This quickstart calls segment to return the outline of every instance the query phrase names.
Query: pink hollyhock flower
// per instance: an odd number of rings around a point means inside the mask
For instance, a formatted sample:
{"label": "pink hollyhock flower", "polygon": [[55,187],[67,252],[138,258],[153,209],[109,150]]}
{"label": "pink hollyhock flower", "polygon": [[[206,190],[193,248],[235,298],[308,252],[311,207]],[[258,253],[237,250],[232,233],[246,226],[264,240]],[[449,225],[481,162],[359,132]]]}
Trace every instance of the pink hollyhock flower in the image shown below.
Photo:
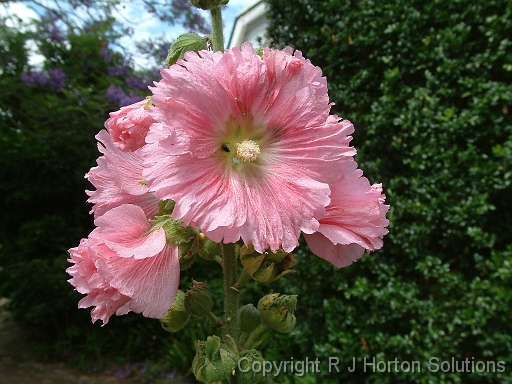
{"label": "pink hollyhock flower", "polygon": [[82,239],[79,246],[69,250],[70,256],[69,262],[74,264],[65,271],[73,277],[69,281],[76,289],[80,293],[88,295],[79,301],[78,308],[86,308],[92,306],[96,307],[91,311],[92,323],[99,319],[103,320],[103,324],[107,324],[110,317],[115,313],[119,315],[126,313],[126,304],[130,301],[130,297],[123,295],[109,284],[107,280],[100,276],[98,272],[97,263],[99,258],[98,255],[90,250],[88,239]]}
{"label": "pink hollyhock flower", "polygon": [[96,187],[96,191],[85,191],[90,197],[87,201],[94,204],[91,212],[94,212],[96,218],[102,215],[109,210],[123,204],[134,204],[142,207],[148,218],[152,218],[158,211],[158,200],[145,184],[142,174],[143,166],[143,160],[141,154],[141,150],[136,150],[132,152],[124,152],[114,145],[107,131],[101,130],[96,136],[99,151],[104,155],[97,159],[98,166],[92,168],[85,177]]}
{"label": "pink hollyhock flower", "polygon": [[380,184],[370,185],[369,180],[362,176],[363,172],[358,168],[354,160],[343,164],[340,170],[342,177],[332,188],[331,202],[327,208],[327,213],[320,221],[319,230],[313,234],[305,234],[304,237],[312,252],[318,256],[323,258],[339,268],[347,266],[356,261],[361,257],[365,250],[372,251],[381,248],[383,244],[382,237],[389,231],[385,228],[389,223],[385,216],[390,206],[384,204],[385,197],[382,193],[382,188]]}
{"label": "pink hollyhock flower", "polygon": [[66,270],[73,277],[69,281],[80,292],[88,295],[79,302],[79,308],[95,306],[92,312],[93,322],[100,318],[105,325],[113,313],[121,315],[131,311],[153,318],[161,318],[172,305],[178,288],[180,271],[177,245],[166,244],[165,232],[163,228],[151,231],[152,226],[141,207],[134,205],[126,204],[110,210],[94,221],[97,227],[88,238],[83,240],[78,248],[70,249],[71,261],[74,265]]}
{"label": "pink hollyhock flower", "polygon": [[109,133],[115,146],[124,151],[134,151],[142,147],[145,143],[145,138],[151,124],[155,122],[146,108],[147,100],[142,101],[126,106],[115,112],[110,113],[110,118],[104,123]]}
{"label": "pink hollyhock flower", "polygon": [[143,151],[146,169],[143,173],[150,188],[159,199],[172,199],[177,203],[172,214],[175,219],[182,219],[185,225],[199,226],[208,237],[217,242],[234,242],[242,238],[246,245],[251,241],[257,251],[284,249],[289,252],[296,247],[301,232],[314,233],[319,229],[318,218],[325,216],[325,208],[330,202],[330,184],[336,182],[342,175],[336,170],[356,153],[349,145],[353,128],[351,123],[329,114],[330,110],[326,79],[322,77],[321,70],[302,57],[301,53],[288,48],[282,51],[265,48],[262,58],[255,53],[251,45],[247,43],[241,47],[214,53],[204,51],[187,53],[184,60],[162,71],[162,79],[152,89],[155,108],[151,108],[151,114],[158,123],[151,125]]}

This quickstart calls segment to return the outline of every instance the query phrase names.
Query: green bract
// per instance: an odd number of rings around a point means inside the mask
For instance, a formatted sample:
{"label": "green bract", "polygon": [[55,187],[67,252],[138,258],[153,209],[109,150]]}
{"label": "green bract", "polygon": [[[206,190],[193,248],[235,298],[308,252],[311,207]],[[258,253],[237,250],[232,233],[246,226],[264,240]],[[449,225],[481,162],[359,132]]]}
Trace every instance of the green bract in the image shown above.
{"label": "green bract", "polygon": [[172,44],[167,56],[166,60],[166,64],[169,66],[175,63],[180,59],[184,57],[184,54],[188,51],[192,51],[197,52],[204,49],[207,49],[207,43],[208,39],[207,37],[203,37],[195,33],[187,33],[179,36]]}
{"label": "green bract", "polygon": [[189,320],[190,316],[185,310],[184,305],[185,293],[179,289],[177,292],[176,298],[173,304],[170,309],[160,320],[164,329],[170,332],[176,332],[180,330],[185,327]]}

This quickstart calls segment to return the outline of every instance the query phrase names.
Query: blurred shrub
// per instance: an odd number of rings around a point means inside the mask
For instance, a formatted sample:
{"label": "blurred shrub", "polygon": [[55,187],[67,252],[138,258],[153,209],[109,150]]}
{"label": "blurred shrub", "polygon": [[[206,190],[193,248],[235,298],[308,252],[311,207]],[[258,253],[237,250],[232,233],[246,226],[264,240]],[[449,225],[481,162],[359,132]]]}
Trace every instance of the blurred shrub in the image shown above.
{"label": "blurred shrub", "polygon": [[[113,318],[107,329],[90,323],[90,310],[77,310],[77,304],[81,297],[67,282],[67,249],[78,245],[80,238],[87,236],[93,226],[85,190],[92,187],[83,177],[99,156],[94,136],[101,129],[109,113],[125,104],[140,100],[149,94],[147,79],[157,75],[135,71],[128,57],[113,49],[118,38],[111,20],[86,23],[83,29],[57,30],[59,23],[44,20],[26,25],[12,20],[0,21],[0,297],[8,297],[10,301],[8,309],[19,324],[40,331],[52,342],[54,352],[72,355],[78,364],[100,367],[109,354],[123,360],[144,361],[154,350],[157,355],[162,350],[154,347],[160,337],[168,337],[157,321],[149,322],[140,316],[126,316]],[[41,54],[35,61],[34,49]]]}
{"label": "blurred shrub", "polygon": [[[510,307],[512,303],[512,212],[510,208],[512,147],[512,7],[509,1],[469,0],[353,1],[269,0],[269,37],[276,48],[289,45],[298,49],[316,65],[321,67],[328,80],[335,113],[353,122],[356,129],[353,143],[358,149],[357,161],[371,182],[382,183],[390,206],[390,233],[385,239],[383,249],[368,256],[350,267],[338,271],[305,251],[299,259],[298,274],[284,278],[276,290],[299,294],[300,313],[293,337],[267,349],[281,360],[293,355],[297,359],[317,357],[323,362],[323,375],[317,377],[318,382],[386,383],[391,382],[488,382],[499,383],[512,380],[509,364],[512,359],[512,327]],[[430,372],[427,367],[430,358],[448,361],[506,361],[506,371],[491,373]],[[364,357],[388,361],[420,361],[423,365],[420,373],[362,371]],[[340,358],[340,372],[328,373],[328,356]],[[355,374],[347,371],[355,357],[359,368]]]}

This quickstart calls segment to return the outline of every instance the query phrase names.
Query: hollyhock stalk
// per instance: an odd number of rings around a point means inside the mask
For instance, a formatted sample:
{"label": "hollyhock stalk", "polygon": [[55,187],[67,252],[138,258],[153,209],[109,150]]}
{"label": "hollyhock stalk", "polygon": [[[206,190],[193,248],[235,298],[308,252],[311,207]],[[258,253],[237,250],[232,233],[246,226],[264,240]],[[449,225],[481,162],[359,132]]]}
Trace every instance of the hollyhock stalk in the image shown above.
{"label": "hollyhock stalk", "polygon": [[[196,379],[206,383],[257,383],[260,379],[236,370],[236,361],[246,355],[263,362],[261,354],[254,349],[273,331],[287,334],[295,327],[297,297],[272,293],[263,297],[255,308],[251,303],[239,309],[239,293],[248,281],[271,282],[289,273],[295,264],[294,252],[302,235],[313,253],[340,268],[358,260],[364,252],[379,249],[387,229],[385,197],[380,184],[371,185],[353,159],[357,151],[349,145],[354,128],[351,122],[332,115],[326,80],[319,68],[290,47],[280,50],[264,48],[258,54],[250,43],[224,51],[221,6],[227,0],[189,0],[198,7],[211,10],[212,36],[205,38],[188,34],[179,38],[167,67],[161,70],[162,80],[149,87],[153,96],[113,113],[97,137],[102,155],[86,176],[97,190],[88,192],[97,227],[78,247],[69,250],[73,266],[67,270],[76,289],[86,295],[79,307],[94,306],[92,317],[106,323],[113,314],[121,315],[131,311],[159,319],[169,332],[176,332],[184,327],[191,317],[208,317],[220,334],[195,343],[196,353],[192,366]],[[190,268],[196,256],[219,263],[223,271],[224,315],[222,320],[212,313],[213,298],[205,283],[194,281],[188,292],[178,291],[180,271]],[[206,50],[210,39],[214,52]]]}
{"label": "hollyhock stalk", "polygon": [[[222,243],[222,254],[223,258],[222,265],[223,270],[224,304],[224,319],[227,323],[224,329],[224,333],[232,336],[237,344],[239,336],[238,316],[239,302],[239,290],[233,287],[237,283],[238,277],[238,249],[235,244],[226,244]],[[223,27],[221,6],[216,6],[210,10],[212,23],[212,45],[214,51],[224,51],[224,46]]]}

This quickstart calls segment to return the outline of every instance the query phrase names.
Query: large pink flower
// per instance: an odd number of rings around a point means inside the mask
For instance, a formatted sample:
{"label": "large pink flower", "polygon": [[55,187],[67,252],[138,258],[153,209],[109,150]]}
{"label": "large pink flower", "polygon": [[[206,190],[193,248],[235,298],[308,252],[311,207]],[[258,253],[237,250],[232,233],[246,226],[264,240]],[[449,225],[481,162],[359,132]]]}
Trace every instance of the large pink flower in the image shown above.
{"label": "large pink flower", "polygon": [[152,226],[141,207],[127,204],[110,210],[94,221],[97,227],[87,239],[82,240],[80,247],[69,250],[71,257],[70,262],[75,264],[66,270],[73,278],[69,280],[79,292],[88,295],[78,303],[80,308],[95,306],[92,312],[93,322],[100,318],[105,324],[113,313],[121,315],[131,311],[142,314],[147,317],[161,318],[172,305],[178,288],[180,271],[177,245],[167,244],[164,229],[160,228],[152,231]]}
{"label": "large pink flower", "polygon": [[154,121],[148,111],[148,104],[147,100],[143,100],[134,104],[126,106],[115,112],[110,113],[110,118],[104,123],[111,137],[114,144],[123,151],[133,151],[142,147],[145,143],[145,138],[150,126]]}
{"label": "large pink flower", "polygon": [[325,208],[330,202],[330,185],[341,177],[340,166],[356,153],[349,145],[353,128],[351,123],[329,114],[331,105],[328,98],[326,81],[319,68],[314,66],[297,51],[265,49],[261,57],[254,52],[251,44],[244,44],[241,49],[235,48],[222,52],[186,53],[185,59],[162,71],[162,80],[152,89],[155,108],[150,108],[156,123],[151,126],[143,152],[147,169],[143,172],[149,187],[159,199],[173,199],[176,203],[172,216],[199,228],[214,241],[234,242],[242,238],[247,245],[251,241],[257,251],[284,249],[290,251],[297,246],[300,233],[315,233],[319,227],[318,219],[325,215]]}
{"label": "large pink flower", "polygon": [[358,168],[354,160],[343,164],[340,170],[342,177],[332,188],[331,202],[327,208],[327,213],[320,221],[318,232],[304,235],[305,239],[313,253],[327,260],[337,267],[344,267],[358,260],[366,250],[371,251],[381,248],[383,244],[382,237],[389,231],[385,228],[389,223],[385,216],[389,208],[384,202],[385,197],[382,193],[382,188],[380,184],[370,185],[369,180],[362,176],[363,172]]}
{"label": "large pink flower", "polygon": [[114,145],[110,136],[105,130],[101,130],[96,136],[99,151],[104,155],[97,159],[98,166],[94,167],[86,174],[86,178],[96,187],[96,191],[85,191],[90,197],[87,201],[94,204],[92,210],[96,218],[102,215],[109,210],[123,204],[133,204],[141,206],[149,219],[158,211],[158,200],[145,184],[142,174],[143,166],[143,161],[140,149],[132,152],[125,152]]}

